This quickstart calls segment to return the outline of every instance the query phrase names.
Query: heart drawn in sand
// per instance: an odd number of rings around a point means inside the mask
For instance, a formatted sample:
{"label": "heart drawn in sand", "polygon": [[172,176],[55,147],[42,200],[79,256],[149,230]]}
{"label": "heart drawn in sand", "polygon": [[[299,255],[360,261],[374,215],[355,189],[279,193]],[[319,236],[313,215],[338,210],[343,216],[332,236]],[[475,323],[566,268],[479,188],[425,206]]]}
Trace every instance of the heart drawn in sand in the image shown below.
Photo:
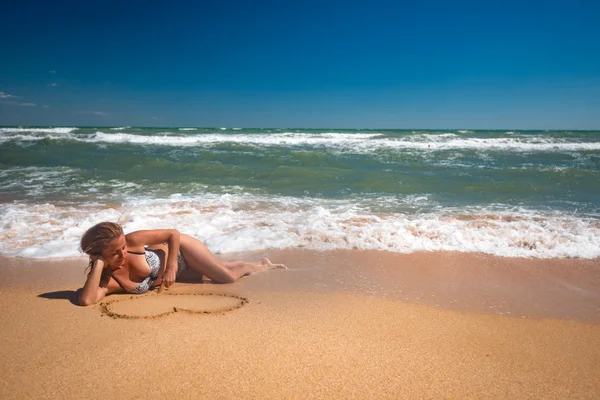
{"label": "heart drawn in sand", "polygon": [[228,312],[241,307],[248,303],[248,298],[233,295],[217,293],[205,293],[197,294],[174,293],[170,294],[155,294],[130,296],[126,298],[107,302],[101,304],[101,309],[103,313],[113,318],[138,319],[148,319],[161,317],[179,312],[183,312],[197,314],[211,314]]}

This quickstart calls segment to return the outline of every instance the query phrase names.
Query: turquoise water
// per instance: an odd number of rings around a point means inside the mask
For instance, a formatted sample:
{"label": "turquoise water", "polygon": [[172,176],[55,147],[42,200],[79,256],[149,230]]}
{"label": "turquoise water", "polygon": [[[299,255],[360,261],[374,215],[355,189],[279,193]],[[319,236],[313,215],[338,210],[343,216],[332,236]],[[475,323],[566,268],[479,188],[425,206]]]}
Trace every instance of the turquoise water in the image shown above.
{"label": "turquoise water", "polygon": [[58,242],[76,243],[76,237],[86,227],[101,219],[118,219],[130,230],[170,225],[200,237],[220,252],[276,247],[351,248],[378,248],[393,251],[442,250],[479,251],[506,256],[533,257],[596,257],[600,255],[598,239],[600,208],[600,131],[472,131],[354,130],[199,128],[50,128],[0,127],[0,221],[5,239],[1,252],[26,256],[50,256],[73,255],[77,252],[58,250]]}

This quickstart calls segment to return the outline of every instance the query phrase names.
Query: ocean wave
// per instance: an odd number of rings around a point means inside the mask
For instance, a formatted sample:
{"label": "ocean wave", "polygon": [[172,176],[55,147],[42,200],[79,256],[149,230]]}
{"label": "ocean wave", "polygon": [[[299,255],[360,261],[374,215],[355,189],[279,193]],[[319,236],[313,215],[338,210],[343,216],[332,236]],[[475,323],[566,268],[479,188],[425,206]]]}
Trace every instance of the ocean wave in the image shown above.
{"label": "ocean wave", "polygon": [[122,181],[115,179],[103,181],[85,176],[85,172],[77,168],[63,167],[31,167],[16,167],[0,170],[0,182],[2,186],[0,193],[8,193],[10,197],[16,198],[57,197],[65,200],[71,200],[84,198],[111,199],[116,191],[121,196],[134,195],[142,189],[142,185],[131,182]]}
{"label": "ocean wave", "polygon": [[0,128],[0,133],[52,133],[63,134],[70,133],[79,129],[72,127],[40,128],[32,128],[10,127],[6,127],[4,128]]}
{"label": "ocean wave", "polygon": [[[591,258],[600,257],[600,223],[597,219],[526,210],[495,207],[465,209],[439,209],[434,212],[415,214],[392,213],[388,214],[376,214],[351,201],[340,201],[287,197],[271,198],[242,194],[208,195],[194,199],[175,194],[168,199],[142,199],[121,204],[64,206],[53,204],[0,204],[0,250],[4,255],[34,258],[43,257],[65,257],[78,255],[77,244],[85,229],[102,220],[118,221],[123,224],[126,231],[173,227],[204,240],[213,252],[222,253],[264,249],[298,247],[321,250],[340,249],[373,249],[404,253],[419,251],[448,251],[477,252],[509,257],[574,257]],[[412,202],[427,201],[422,198],[412,198]]]}
{"label": "ocean wave", "polygon": [[261,133],[219,133],[179,134],[167,131],[150,134],[142,134],[98,131],[90,134],[71,134],[75,128],[55,128],[58,130],[46,130],[34,131],[23,128],[17,131],[13,130],[7,135],[0,136],[0,142],[13,141],[64,140],[102,144],[128,144],[152,146],[191,147],[207,147],[231,144],[258,147],[267,147],[310,148],[345,153],[367,154],[382,151],[407,151],[430,152],[457,150],[468,150],[482,152],[567,152],[596,151],[600,150],[600,140],[562,137],[555,137],[548,135],[511,135],[504,137],[479,137],[459,135],[452,133],[419,133],[404,135],[388,135],[376,132],[365,133],[328,132],[318,133],[296,132]]}

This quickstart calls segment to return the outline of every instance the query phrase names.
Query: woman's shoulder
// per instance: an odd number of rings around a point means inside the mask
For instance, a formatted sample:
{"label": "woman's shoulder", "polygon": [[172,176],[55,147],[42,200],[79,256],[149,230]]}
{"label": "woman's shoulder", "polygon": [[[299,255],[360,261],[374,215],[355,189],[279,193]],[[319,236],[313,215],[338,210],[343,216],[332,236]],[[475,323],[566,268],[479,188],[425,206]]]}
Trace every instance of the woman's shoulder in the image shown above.
{"label": "woman's shoulder", "polygon": [[139,231],[135,231],[126,234],[125,237],[128,249],[128,252],[144,252],[146,243],[144,243],[144,242],[138,233]]}
{"label": "woman's shoulder", "polygon": [[176,230],[170,229],[153,229],[149,230],[140,230],[134,231],[125,235],[128,247],[134,247],[154,245],[158,245],[164,243],[166,243]]}

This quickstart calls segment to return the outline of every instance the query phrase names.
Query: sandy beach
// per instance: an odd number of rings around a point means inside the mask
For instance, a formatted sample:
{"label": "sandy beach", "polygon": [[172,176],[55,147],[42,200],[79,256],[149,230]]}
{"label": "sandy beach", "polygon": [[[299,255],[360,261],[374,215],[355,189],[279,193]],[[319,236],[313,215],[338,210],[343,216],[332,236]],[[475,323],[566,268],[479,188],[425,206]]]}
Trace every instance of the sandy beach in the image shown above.
{"label": "sandy beach", "polygon": [[343,251],[273,250],[260,253],[289,266],[289,270],[253,274],[227,286],[199,282],[191,273],[166,292],[143,295],[113,295],[97,306],[83,307],[76,306],[76,291],[84,281],[85,259],[43,260],[0,258],[0,325],[2,330],[0,378],[0,398],[91,398],[321,399],[474,398],[599,398],[600,386],[600,260],[568,259],[515,259],[468,253],[415,253],[407,255],[373,251]]}
{"label": "sandy beach", "polygon": [[152,400],[156,399],[199,400],[600,399],[600,55],[600,1],[523,2],[435,1],[421,2],[151,2],[3,2],[0,91],[0,400]]}

